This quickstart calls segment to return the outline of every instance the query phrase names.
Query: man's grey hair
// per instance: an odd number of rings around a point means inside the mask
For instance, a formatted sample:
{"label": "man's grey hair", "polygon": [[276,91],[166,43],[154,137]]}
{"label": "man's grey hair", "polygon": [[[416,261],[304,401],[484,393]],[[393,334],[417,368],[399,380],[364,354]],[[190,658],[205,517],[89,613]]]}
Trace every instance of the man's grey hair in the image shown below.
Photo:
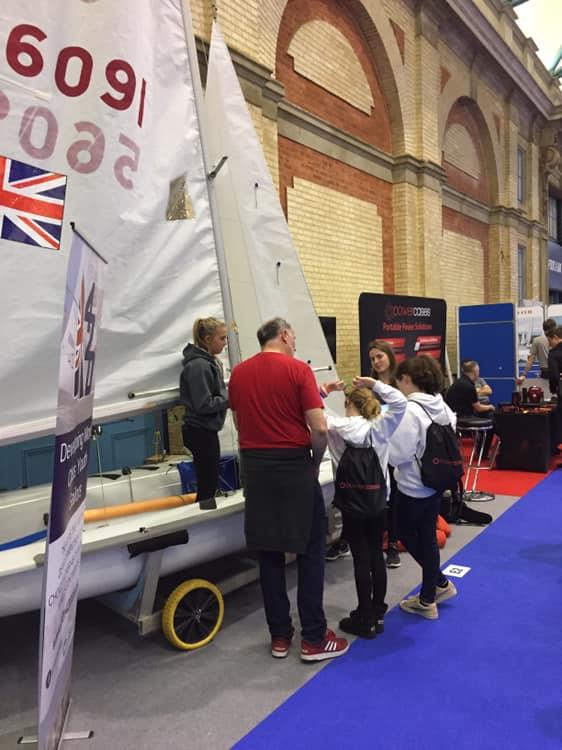
{"label": "man's grey hair", "polygon": [[464,374],[468,374],[473,372],[479,366],[477,361],[470,359],[466,359],[461,362],[461,369]]}
{"label": "man's grey hair", "polygon": [[292,330],[291,324],[281,317],[276,317],[262,324],[257,332],[257,336],[260,346],[262,347],[270,341],[277,338],[282,330],[287,329]]}

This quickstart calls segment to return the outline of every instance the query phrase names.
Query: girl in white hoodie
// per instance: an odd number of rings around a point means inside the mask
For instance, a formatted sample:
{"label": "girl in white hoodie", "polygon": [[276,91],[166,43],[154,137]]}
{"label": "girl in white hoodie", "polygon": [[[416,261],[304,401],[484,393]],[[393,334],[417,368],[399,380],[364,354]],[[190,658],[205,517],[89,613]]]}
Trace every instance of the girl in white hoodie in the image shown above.
{"label": "girl in white hoodie", "polygon": [[399,388],[408,400],[406,413],[390,444],[390,462],[395,468],[394,475],[397,483],[398,527],[400,540],[422,568],[422,586],[419,594],[403,600],[400,604],[402,610],[431,619],[438,618],[437,604],[457,594],[456,587],[440,572],[440,558],[436,535],[436,522],[440,507],[442,493],[423,485],[419,463],[425,451],[427,431],[432,421],[442,425],[450,424],[455,430],[457,418],[440,395],[443,388],[443,379],[440,367],[436,360],[423,354],[402,362],[398,365],[396,376]]}
{"label": "girl in white hoodie", "polygon": [[[328,416],[328,445],[335,464],[339,463],[347,444],[358,446],[371,445],[377,455],[386,483],[387,500],[390,488],[388,469],[389,439],[398,426],[406,410],[407,402],[403,395],[396,389],[379,381],[366,377],[354,379],[354,388],[346,394],[346,417]],[[387,579],[382,544],[386,520],[384,511],[373,518],[351,518],[342,510],[343,524],[343,535],[350,546],[353,559],[358,602],[358,607],[339,623],[339,627],[345,632],[368,638],[383,630]],[[388,408],[382,416],[380,404],[375,394],[387,404]]]}

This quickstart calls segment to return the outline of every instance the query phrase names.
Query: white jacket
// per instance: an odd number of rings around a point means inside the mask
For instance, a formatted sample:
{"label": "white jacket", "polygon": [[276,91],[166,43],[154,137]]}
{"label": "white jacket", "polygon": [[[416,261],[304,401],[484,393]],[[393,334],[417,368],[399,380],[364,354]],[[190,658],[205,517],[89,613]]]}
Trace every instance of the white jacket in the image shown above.
{"label": "white jacket", "polygon": [[357,446],[368,445],[370,435],[371,444],[377,454],[379,462],[387,483],[387,499],[390,491],[390,484],[388,472],[389,442],[390,438],[396,430],[406,411],[407,401],[400,391],[377,380],[372,390],[384,401],[388,408],[384,413],[372,420],[367,420],[361,416],[341,417],[327,416],[328,430],[328,447],[335,464],[339,463],[347,443]]}
{"label": "white jacket", "polygon": [[[436,491],[423,485],[421,479],[421,474],[418,462],[415,458],[421,459],[425,450],[427,430],[432,420],[441,425],[451,424],[452,428],[456,429],[456,416],[444,401],[441,395],[433,395],[420,392],[409,394],[406,413],[398,428],[394,433],[390,445],[390,464],[395,467],[394,475],[398,488],[402,493],[411,497],[423,498],[433,495]],[[419,406],[415,405],[415,400],[424,406],[431,417]]]}

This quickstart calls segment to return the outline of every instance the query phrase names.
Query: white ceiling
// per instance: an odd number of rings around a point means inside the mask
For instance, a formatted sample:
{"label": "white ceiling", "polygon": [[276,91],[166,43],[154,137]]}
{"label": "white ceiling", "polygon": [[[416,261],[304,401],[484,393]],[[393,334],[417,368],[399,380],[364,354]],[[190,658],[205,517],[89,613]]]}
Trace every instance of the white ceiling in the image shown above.
{"label": "white ceiling", "polygon": [[558,50],[562,44],[562,0],[527,0],[529,1],[514,8],[517,15],[519,25],[525,35],[533,38],[539,49],[538,55],[549,70],[552,66]]}

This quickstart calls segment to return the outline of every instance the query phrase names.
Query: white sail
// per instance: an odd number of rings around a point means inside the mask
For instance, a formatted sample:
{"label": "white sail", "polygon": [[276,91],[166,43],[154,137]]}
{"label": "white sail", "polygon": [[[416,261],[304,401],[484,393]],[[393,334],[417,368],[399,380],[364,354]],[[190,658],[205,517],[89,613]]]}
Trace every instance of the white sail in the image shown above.
{"label": "white sail", "polygon": [[[193,319],[200,315],[224,316],[191,75],[188,63],[181,0],[123,0],[97,3],[62,0],[20,0],[3,8],[0,34],[0,157],[6,157],[0,204],[0,320],[0,444],[52,432],[56,405],[59,334],[72,220],[90,243],[108,258],[107,289],[98,356],[95,418],[118,416],[166,399],[165,395],[130,401],[129,392],[159,392],[177,387],[181,350],[189,336]],[[57,227],[42,211],[40,187],[28,186],[26,198],[38,198],[36,216],[31,203],[14,203],[22,166],[67,175],[60,250],[34,245],[43,231],[56,237]],[[170,186],[174,181],[176,202],[170,200]]]}
{"label": "white sail", "polygon": [[[157,133],[146,147],[156,149],[147,155],[157,188],[150,187],[151,175],[146,173],[146,194],[157,203],[156,209],[139,189],[135,201],[120,209],[105,194],[97,204],[93,187],[84,187],[94,208],[83,220],[89,222],[83,231],[105,251],[115,249],[108,272],[107,306],[114,305],[111,317],[106,316],[99,342],[112,335],[114,343],[106,352],[105,369],[97,372],[96,392],[106,377],[105,388],[115,395],[130,376],[128,388],[149,388],[157,381],[144,378],[146,348],[156,357],[155,346],[160,346],[162,370],[170,361],[173,378],[162,377],[157,383],[177,384],[178,354],[193,316],[201,312],[220,312],[220,289],[230,286],[244,357],[258,350],[255,331],[263,319],[284,314],[296,327],[298,355],[319,369],[333,365],[286,223],[227,50],[215,28],[208,86],[208,120],[203,133],[198,133],[189,76],[179,0],[153,0],[146,9],[130,0],[113,4],[100,4],[118,27],[121,6],[136,10],[128,25],[119,27],[124,40],[160,27],[160,37],[153,40],[162,73],[161,87],[170,87],[161,118],[151,122]],[[190,543],[165,549],[161,570],[162,575],[233,552],[244,545],[243,523],[244,499],[241,489],[220,501],[216,511],[202,511],[194,505],[87,523],[83,533],[79,599],[135,585],[141,573],[141,557],[130,558],[125,545],[189,527]],[[37,536],[43,529],[50,488],[44,486],[18,492],[3,493],[0,499],[0,616],[37,609],[41,591],[41,561],[45,542]],[[179,494],[178,473],[166,463],[153,473],[135,469],[130,476],[114,480],[88,479],[88,505],[93,508]],[[209,140],[210,162],[216,164],[226,154],[228,168],[221,171],[215,182],[227,248],[229,279],[218,280],[216,257],[204,187],[205,177],[199,135]],[[197,213],[194,221],[167,222],[160,213],[166,210],[166,181],[179,165],[188,176],[189,191]],[[140,374],[131,373],[119,348],[119,332],[125,340],[138,334],[138,348],[132,352],[132,369],[143,367]],[[328,503],[333,492],[330,458],[323,462],[319,478]],[[145,244],[155,252],[160,249],[164,257],[154,259],[159,279],[144,250]],[[148,276],[163,311],[149,305]],[[164,297],[171,290],[178,320],[164,320],[172,311]],[[124,254],[135,278],[128,281],[120,264]],[[137,300],[135,311],[144,322],[130,318],[129,294]],[[98,205],[111,216],[113,233],[104,225]],[[334,368],[317,373],[321,381],[337,378]],[[122,277],[127,290],[121,296],[111,270]],[[33,249],[35,259],[43,252],[57,264],[60,254]],[[184,117],[181,138],[172,117]],[[186,5],[186,34],[190,46],[189,9]],[[2,381],[7,382],[8,367],[0,363]],[[60,305],[49,297],[53,319]],[[138,22],[145,13],[161,21]],[[108,410],[123,402],[106,399]],[[147,57],[155,54],[150,45],[142,50]],[[229,203],[229,191],[242,200]],[[3,243],[9,250],[15,254],[15,243]],[[31,7],[31,0],[22,0],[20,7]],[[179,151],[177,159],[167,152],[173,148]],[[192,46],[189,52],[192,69],[194,56]],[[32,6],[44,9],[46,0]],[[173,342],[169,325],[179,340]],[[131,245],[127,239],[135,227]],[[224,140],[213,138],[218,131]],[[51,0],[60,7],[63,0]]]}
{"label": "white sail", "polygon": [[212,32],[205,97],[208,147],[212,163],[218,164],[223,156],[228,157],[215,182],[219,212],[222,225],[235,314],[238,325],[243,356],[247,357],[259,350],[255,332],[263,321],[276,316],[286,317],[294,326],[297,336],[297,356],[311,364],[321,381],[337,379],[336,371],[280,203],[277,191],[270,174],[257,136],[229,53],[216,22]]}

